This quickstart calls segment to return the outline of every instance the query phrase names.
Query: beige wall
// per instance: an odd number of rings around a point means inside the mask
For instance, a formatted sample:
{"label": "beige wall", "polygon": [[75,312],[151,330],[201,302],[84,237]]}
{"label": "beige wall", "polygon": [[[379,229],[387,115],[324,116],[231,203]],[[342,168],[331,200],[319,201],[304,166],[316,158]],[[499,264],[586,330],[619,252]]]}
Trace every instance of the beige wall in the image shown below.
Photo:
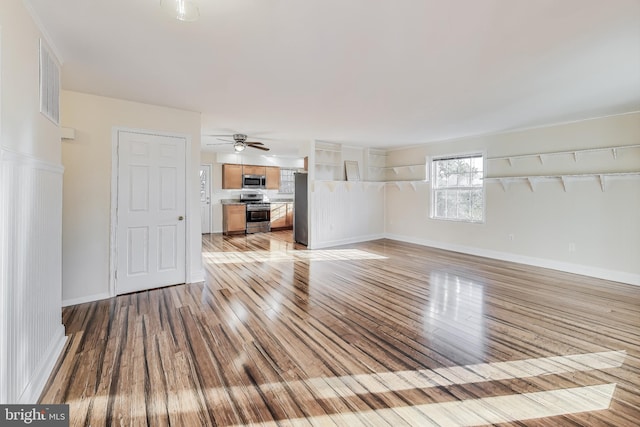
{"label": "beige wall", "polygon": [[63,299],[66,304],[110,296],[109,283],[110,261],[110,238],[112,147],[114,128],[121,128],[158,131],[188,135],[191,139],[190,156],[187,185],[189,189],[187,199],[189,204],[188,221],[189,246],[187,250],[190,263],[187,267],[188,281],[204,280],[201,262],[200,215],[198,177],[200,158],[200,114],[192,112],[63,90],[61,111],[62,126],[76,129],[76,140],[64,141],[62,149],[62,160],[65,167],[63,217]]}
{"label": "beige wall", "polygon": [[62,177],[60,132],[58,126],[39,113],[39,45],[42,34],[21,0],[1,0],[0,5],[0,288],[0,403],[35,403],[64,345],[65,337],[61,314],[61,233]]}
{"label": "beige wall", "polygon": [[19,152],[52,163],[59,164],[61,158],[59,128],[39,112],[39,42],[41,35],[21,0],[1,0],[0,5],[0,12],[2,67],[2,87],[0,93],[2,100],[1,144],[3,148]]}
{"label": "beige wall", "polygon": [[[526,182],[513,183],[506,192],[499,182],[486,182],[486,221],[482,225],[429,219],[430,185],[422,184],[413,189],[408,186],[386,186],[386,232],[389,237],[451,249],[640,284],[640,177],[609,180],[603,193],[597,178],[570,182],[566,193],[561,182],[540,182],[533,193]],[[390,152],[387,160],[389,165],[414,164],[417,160],[431,156],[482,151],[491,157],[636,144],[640,143],[640,112],[550,127],[436,143]],[[572,155],[555,156],[544,159],[544,164],[536,157],[516,160],[511,167],[506,160],[486,161],[486,176],[549,175],[561,173],[616,172],[640,171],[640,148],[619,150],[615,159],[610,151],[579,154],[577,162]]]}

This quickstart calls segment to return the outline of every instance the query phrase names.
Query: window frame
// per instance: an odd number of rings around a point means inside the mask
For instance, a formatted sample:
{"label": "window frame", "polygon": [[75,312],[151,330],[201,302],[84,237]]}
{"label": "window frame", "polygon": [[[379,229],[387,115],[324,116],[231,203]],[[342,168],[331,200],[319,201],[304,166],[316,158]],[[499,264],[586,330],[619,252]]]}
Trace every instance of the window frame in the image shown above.
{"label": "window frame", "polygon": [[[280,182],[278,190],[279,195],[280,194],[294,194],[295,190],[295,173],[298,169],[294,168],[280,167]],[[291,192],[284,192],[282,191],[283,187],[283,171],[287,170],[285,171],[291,171],[292,180],[284,180],[284,181],[292,183],[292,184]]]}
{"label": "window frame", "polygon": [[[484,224],[486,221],[486,187],[485,183],[486,173],[487,158],[485,150],[476,150],[472,151],[452,154],[430,156],[428,163],[431,183],[430,188],[430,209],[429,218],[433,220],[449,221],[462,223],[475,224]],[[481,178],[482,182],[481,187],[463,187],[468,189],[480,188],[482,200],[482,220],[440,217],[436,213],[436,190],[445,189],[449,187],[436,187],[438,182],[436,175],[437,169],[435,162],[443,160],[454,159],[461,159],[480,157],[482,160],[482,167]],[[464,189],[460,187],[456,189]]]}

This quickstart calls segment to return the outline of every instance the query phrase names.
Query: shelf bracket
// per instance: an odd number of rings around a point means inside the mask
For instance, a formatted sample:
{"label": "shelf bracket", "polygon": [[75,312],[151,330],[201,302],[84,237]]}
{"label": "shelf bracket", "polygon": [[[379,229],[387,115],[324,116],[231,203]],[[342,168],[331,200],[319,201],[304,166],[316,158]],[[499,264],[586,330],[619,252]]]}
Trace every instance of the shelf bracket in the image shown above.
{"label": "shelf bracket", "polygon": [[412,188],[414,192],[417,191],[417,187],[415,182],[411,182],[409,183]]}
{"label": "shelf bracket", "polygon": [[612,148],[612,154],[614,159],[617,159],[617,148]]}
{"label": "shelf bracket", "polygon": [[532,192],[535,192],[535,188],[537,184],[537,181],[535,177],[527,177],[527,180],[529,184],[529,186]]}
{"label": "shelf bracket", "polygon": [[606,176],[602,174],[599,174],[598,177],[600,184],[602,193],[606,191]]}
{"label": "shelf bracket", "polygon": [[506,192],[509,190],[509,186],[510,182],[508,179],[500,178],[499,177],[499,181],[502,187],[504,192]]}
{"label": "shelf bracket", "polygon": [[509,166],[513,166],[513,158],[509,157],[505,160],[507,160],[509,164]]}
{"label": "shelf bracket", "polygon": [[562,182],[563,188],[565,192],[568,192],[569,178],[570,177],[562,176],[560,177]]}
{"label": "shelf bracket", "polygon": [[399,168],[397,167],[393,167],[392,169],[395,175],[398,175],[399,173]]}
{"label": "shelf bracket", "polygon": [[542,154],[541,154],[537,157],[539,157],[539,160],[541,164],[544,164],[546,157],[546,155]]}
{"label": "shelf bracket", "polygon": [[575,151],[573,153],[574,162],[578,162],[578,153],[579,152]]}

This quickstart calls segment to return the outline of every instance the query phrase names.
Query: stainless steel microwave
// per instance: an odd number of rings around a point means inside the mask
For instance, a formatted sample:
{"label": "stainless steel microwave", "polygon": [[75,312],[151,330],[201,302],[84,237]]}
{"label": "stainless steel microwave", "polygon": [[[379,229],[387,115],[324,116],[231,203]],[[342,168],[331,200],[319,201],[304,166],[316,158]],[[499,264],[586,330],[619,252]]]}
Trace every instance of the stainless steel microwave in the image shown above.
{"label": "stainless steel microwave", "polygon": [[260,189],[266,189],[266,177],[263,175],[248,175],[243,175],[242,186],[243,188]]}

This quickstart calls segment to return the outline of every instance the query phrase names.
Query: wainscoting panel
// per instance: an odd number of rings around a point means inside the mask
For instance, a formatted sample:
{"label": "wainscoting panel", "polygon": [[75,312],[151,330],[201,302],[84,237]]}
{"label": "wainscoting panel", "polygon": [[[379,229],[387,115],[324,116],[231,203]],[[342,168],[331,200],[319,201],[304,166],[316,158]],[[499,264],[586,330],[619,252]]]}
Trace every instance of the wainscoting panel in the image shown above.
{"label": "wainscoting panel", "polygon": [[0,250],[0,343],[3,350],[3,357],[0,361],[0,403],[32,403],[36,402],[64,345],[65,337],[61,314],[61,235],[62,213],[62,167],[22,154],[2,149],[0,153]]}

